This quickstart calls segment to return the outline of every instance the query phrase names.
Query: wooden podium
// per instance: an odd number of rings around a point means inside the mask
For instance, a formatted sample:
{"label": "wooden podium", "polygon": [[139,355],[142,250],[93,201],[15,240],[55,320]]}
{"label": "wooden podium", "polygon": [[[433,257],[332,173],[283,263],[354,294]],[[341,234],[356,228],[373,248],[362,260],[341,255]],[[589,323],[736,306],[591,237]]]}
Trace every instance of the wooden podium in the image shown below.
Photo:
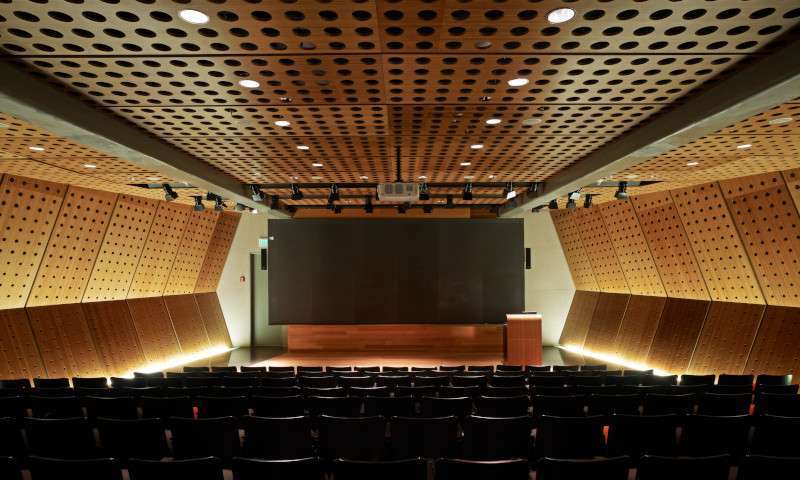
{"label": "wooden podium", "polygon": [[506,328],[505,363],[511,365],[540,365],[542,362],[542,332],[541,327],[542,317],[538,314],[506,314]]}

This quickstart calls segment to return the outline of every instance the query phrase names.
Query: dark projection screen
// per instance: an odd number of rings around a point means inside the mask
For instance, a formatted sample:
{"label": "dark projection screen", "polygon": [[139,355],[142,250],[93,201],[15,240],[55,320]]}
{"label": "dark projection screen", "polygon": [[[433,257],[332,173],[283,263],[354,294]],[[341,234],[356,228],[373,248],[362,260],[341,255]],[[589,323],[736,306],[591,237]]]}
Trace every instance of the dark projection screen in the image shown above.
{"label": "dark projection screen", "polygon": [[268,274],[269,318],[271,324],[468,323],[503,323],[506,313],[523,311],[524,305],[524,271],[523,223],[520,219],[426,220],[269,220],[269,265]]}

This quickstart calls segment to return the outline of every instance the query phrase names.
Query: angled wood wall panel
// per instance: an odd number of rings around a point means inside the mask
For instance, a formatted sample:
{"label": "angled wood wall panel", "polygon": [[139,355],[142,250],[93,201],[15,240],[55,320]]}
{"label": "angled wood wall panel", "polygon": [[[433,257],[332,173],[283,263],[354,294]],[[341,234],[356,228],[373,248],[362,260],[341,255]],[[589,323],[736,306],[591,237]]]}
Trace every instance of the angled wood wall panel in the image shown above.
{"label": "angled wood wall panel", "polygon": [[210,292],[194,294],[211,346],[224,345],[228,347],[232,346],[231,340],[220,303],[216,292]]}
{"label": "angled wood wall panel", "polygon": [[779,172],[754,176],[721,182],[720,185],[750,260],[768,304],[773,305],[800,307],[800,217],[783,178]]}
{"label": "angled wood wall panel", "polygon": [[568,211],[558,210],[552,210],[550,213],[560,241],[569,268],[575,285],[576,290],[589,291],[599,291],[598,285],[587,254],[581,240],[578,227],[571,216]]}
{"label": "angled wood wall panel", "polygon": [[193,293],[212,236],[215,228],[219,212],[211,210],[192,211],[164,290],[164,295],[176,295]]}
{"label": "angled wood wall panel", "polygon": [[576,290],[574,294],[559,341],[560,345],[569,345],[579,347],[583,347],[589,327],[599,296],[599,292],[593,291]]}
{"label": "angled wood wall panel", "polygon": [[93,377],[106,375],[93,341],[87,322],[80,304],[63,304],[27,308],[31,326],[34,333],[45,368],[48,377]]}
{"label": "angled wood wall panel", "polygon": [[682,224],[669,192],[665,191],[633,197],[631,200],[667,294],[670,297],[706,300],[710,298],[701,273],[693,254],[689,241],[684,232]]}
{"label": "angled wood wall panel", "polygon": [[27,300],[60,210],[67,186],[60,184],[11,175],[4,175],[0,184],[0,228],[2,232],[0,238],[0,309],[7,309],[24,307]]}
{"label": "angled wood wall panel", "polygon": [[0,310],[0,378],[5,379],[43,377],[45,373],[38,349],[25,309],[21,308]]}
{"label": "angled wood wall panel", "polygon": [[70,186],[63,202],[26,305],[30,307],[35,306],[64,304],[80,302],[97,258],[118,194]]}
{"label": "angled wood wall panel", "polygon": [[782,173],[784,180],[795,203],[796,208],[800,211],[800,168],[784,171]]}
{"label": "angled wood wall panel", "polygon": [[584,347],[589,350],[602,353],[611,352],[614,348],[616,339],[628,302],[630,295],[626,294],[601,292],[598,299],[586,337]]}
{"label": "angled wood wall panel", "polygon": [[161,296],[165,288],[191,213],[193,213],[190,206],[166,202],[160,202],[133,278],[127,298],[137,298]]}
{"label": "angled wood wall panel", "polygon": [[233,212],[222,212],[219,216],[204,259],[194,290],[195,293],[210,292],[215,292],[217,288],[225,263],[238,226],[241,215]]}
{"label": "angled wood wall panel", "polygon": [[688,369],[688,373],[706,374],[711,373],[740,374],[744,368],[765,308],[765,305],[727,302],[712,302],[707,315]]}
{"label": "angled wood wall panel", "polygon": [[133,371],[146,363],[127,303],[123,300],[112,301],[84,303],[82,307],[106,375],[120,376]]}
{"label": "angled wood wall panel", "polygon": [[197,304],[192,294],[186,295],[172,295],[163,297],[171,320],[182,352],[187,353],[202,350],[209,348],[209,339]]}
{"label": "angled wood wall panel", "polygon": [[618,258],[628,286],[632,294],[655,296],[666,296],[662,282],[646,241],[637,217],[630,202],[620,201],[603,203],[597,207],[602,216],[611,241]]}
{"label": "angled wood wall panel", "polygon": [[795,383],[800,373],[800,351],[798,347],[800,343],[800,309],[794,307],[772,306],[767,306],[747,361],[744,373],[754,373],[776,374],[793,373]]}
{"label": "angled wood wall panel", "polygon": [[119,300],[125,300],[158,206],[158,201],[129,195],[119,195],[113,213],[83,298],[84,302]]}
{"label": "angled wood wall panel", "polygon": [[598,207],[592,207],[588,209],[576,209],[569,213],[575,218],[576,224],[580,226],[578,230],[585,250],[589,258],[596,281],[601,292],[620,293],[630,293],[619,261],[610,238],[608,234]]}
{"label": "angled wood wall panel", "polygon": [[666,297],[660,297],[637,295],[632,295],[629,300],[616,337],[613,350],[618,356],[639,363],[645,363],[661,318],[666,301]]}
{"label": "angled wood wall panel", "polygon": [[167,309],[163,297],[147,297],[149,298],[131,299],[127,300],[132,320],[138,336],[143,355],[147,363],[151,363],[174,357],[182,353]]}
{"label": "angled wood wall panel", "polygon": [[708,183],[669,192],[681,219],[712,300],[723,302],[733,302],[763,304],[764,299],[759,285],[718,184]]}
{"label": "angled wood wall panel", "polygon": [[667,372],[679,374],[685,371],[688,367],[708,310],[710,302],[701,300],[672,298],[668,298],[663,310],[660,322],[647,357],[647,365]]}

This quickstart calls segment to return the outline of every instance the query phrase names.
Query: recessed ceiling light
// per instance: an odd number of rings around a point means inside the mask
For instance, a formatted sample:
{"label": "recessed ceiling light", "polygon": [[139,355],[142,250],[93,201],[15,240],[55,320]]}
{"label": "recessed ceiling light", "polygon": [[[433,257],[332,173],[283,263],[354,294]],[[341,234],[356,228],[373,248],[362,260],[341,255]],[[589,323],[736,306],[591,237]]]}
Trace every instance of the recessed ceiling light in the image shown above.
{"label": "recessed ceiling light", "polygon": [[473,144],[469,147],[474,150],[481,149],[485,146],[482,144]]}
{"label": "recessed ceiling light", "polygon": [[471,162],[461,162],[460,165],[463,166],[470,166],[471,164]]}
{"label": "recessed ceiling light", "polygon": [[318,162],[316,162],[312,163],[313,168],[314,167],[318,167],[318,168],[323,166],[323,164]]}
{"label": "recessed ceiling light", "polygon": [[779,118],[772,119],[768,121],[768,124],[773,125],[780,125],[788,123],[794,120],[793,119],[792,117],[781,117]]}
{"label": "recessed ceiling light", "polygon": [[418,179],[423,180],[427,179],[427,176],[423,175],[422,175],[418,177]]}
{"label": "recessed ceiling light", "polygon": [[31,146],[30,145],[29,150],[39,152],[45,151],[45,148],[40,146]]}
{"label": "recessed ceiling light", "polygon": [[147,179],[150,181],[159,181],[160,179],[160,177],[148,177]]}
{"label": "recessed ceiling light", "polygon": [[687,166],[694,166],[699,165],[699,162],[697,161],[691,161],[686,163]]}
{"label": "recessed ceiling light", "polygon": [[748,149],[752,147],[752,145],[750,144],[741,144],[743,145],[739,145],[735,148],[742,150]]}
{"label": "recessed ceiling light", "polygon": [[287,127],[291,125],[291,122],[284,120],[280,120],[273,123],[277,126],[283,127]]}
{"label": "recessed ceiling light", "polygon": [[360,179],[363,180],[368,180],[369,178],[368,176],[364,175],[360,176]]}
{"label": "recessed ceiling light", "polygon": [[466,180],[473,180],[475,177],[472,175],[465,175],[464,178]]}
{"label": "recessed ceiling light", "polygon": [[529,83],[529,79],[525,78],[516,78],[507,81],[508,85],[513,87],[517,87],[526,85]]}
{"label": "recessed ceiling light", "polygon": [[305,145],[299,145],[295,148],[302,150],[309,150],[310,148],[309,146]]}
{"label": "recessed ceiling light", "polygon": [[501,119],[497,118],[490,118],[485,121],[486,124],[491,125],[496,125],[501,123],[502,121]]}
{"label": "recessed ceiling light", "polygon": [[323,178],[319,176],[312,176],[311,179],[314,180],[320,180]]}
{"label": "recessed ceiling light", "polygon": [[97,166],[93,164],[84,164],[83,166],[86,168],[90,169],[94,169],[98,167]]}
{"label": "recessed ceiling light", "polygon": [[625,176],[627,177],[625,178],[632,179],[638,178],[638,174],[629,174]]}
{"label": "recessed ceiling light", "polygon": [[261,84],[257,81],[249,79],[243,79],[238,82],[240,86],[251,89],[258,88]]}
{"label": "recessed ceiling light", "polygon": [[540,118],[532,117],[531,118],[525,119],[522,123],[529,126],[541,123],[542,121]]}
{"label": "recessed ceiling light", "polygon": [[4,123],[0,123],[0,129],[8,128],[8,125]]}
{"label": "recessed ceiling light", "polygon": [[489,175],[488,177],[489,179],[493,179],[497,177],[494,175]]}
{"label": "recessed ceiling light", "polygon": [[208,23],[210,19],[209,16],[202,12],[196,10],[188,9],[184,9],[179,12],[179,17],[185,21],[192,24],[203,24]]}
{"label": "recessed ceiling light", "polygon": [[568,8],[559,8],[549,12],[547,15],[547,20],[551,23],[557,24],[566,22],[572,19],[575,15],[575,10]]}

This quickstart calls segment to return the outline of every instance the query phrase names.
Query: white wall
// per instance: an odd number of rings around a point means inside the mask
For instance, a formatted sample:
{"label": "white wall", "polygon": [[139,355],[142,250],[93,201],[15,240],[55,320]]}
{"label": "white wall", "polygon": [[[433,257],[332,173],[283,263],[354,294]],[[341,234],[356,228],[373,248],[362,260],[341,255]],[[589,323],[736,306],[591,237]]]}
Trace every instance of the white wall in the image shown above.
{"label": "white wall", "polygon": [[543,345],[556,345],[562,331],[575,289],[554,225],[548,212],[533,213],[529,211],[523,213],[519,211],[513,212],[510,217],[524,219],[524,246],[532,249],[532,268],[525,271],[525,311],[537,311],[543,315]]}

